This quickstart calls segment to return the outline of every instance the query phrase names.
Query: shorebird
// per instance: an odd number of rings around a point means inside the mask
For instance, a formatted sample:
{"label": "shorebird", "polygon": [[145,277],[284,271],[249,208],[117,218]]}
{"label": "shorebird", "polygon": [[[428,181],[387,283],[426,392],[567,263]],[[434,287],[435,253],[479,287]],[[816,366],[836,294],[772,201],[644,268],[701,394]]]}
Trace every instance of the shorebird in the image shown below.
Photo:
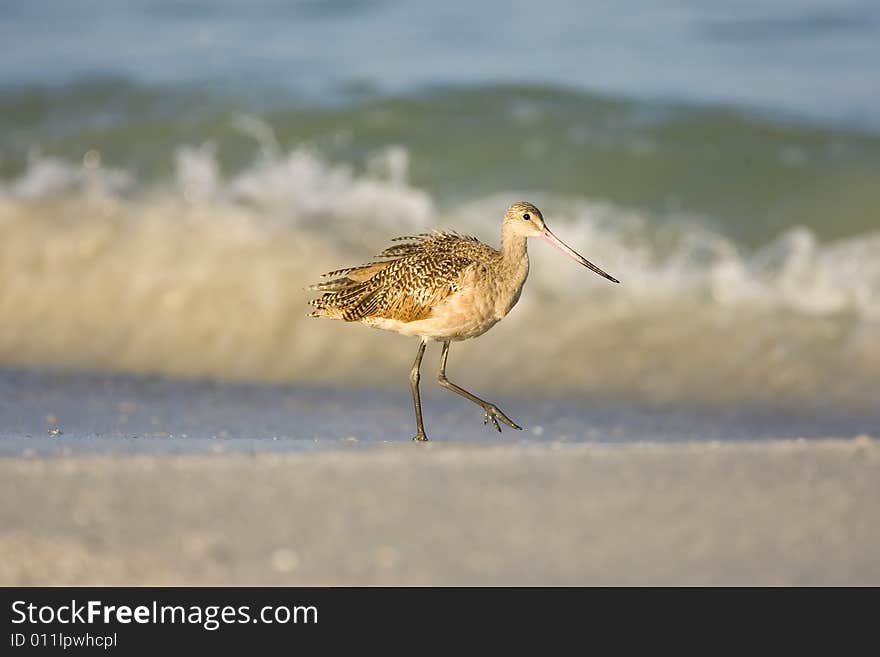
{"label": "shorebird", "polygon": [[529,270],[527,238],[538,237],[554,246],[583,266],[615,283],[619,281],[579,255],[551,232],[538,208],[527,202],[515,202],[507,209],[502,222],[501,250],[497,250],[473,237],[454,232],[438,231],[393,239],[394,244],[367,264],[331,271],[321,276],[329,280],[307,287],[324,294],[308,303],[316,308],[309,316],[344,320],[420,338],[420,345],[410,373],[410,380],[417,430],[413,440],[427,441],[422,415],[419,388],[421,361],[429,341],[442,342],[442,350],[437,380],[441,386],[466,398],[484,410],[484,425],[490,421],[501,432],[499,420],[513,429],[522,429],[494,404],[484,400],[452,382],[445,376],[450,343],[480,336],[506,316],[518,301]]}

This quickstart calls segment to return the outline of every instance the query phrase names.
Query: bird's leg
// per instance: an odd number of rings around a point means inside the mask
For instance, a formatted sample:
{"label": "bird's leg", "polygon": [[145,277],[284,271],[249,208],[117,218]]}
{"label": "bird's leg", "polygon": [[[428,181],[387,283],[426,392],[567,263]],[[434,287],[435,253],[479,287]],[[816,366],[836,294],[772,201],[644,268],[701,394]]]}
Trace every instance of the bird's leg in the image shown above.
{"label": "bird's leg", "polygon": [[421,341],[417,355],[410,373],[410,380],[415,412],[417,427],[417,433],[413,440],[422,442],[428,440],[424,430],[421,407],[419,390],[420,370],[421,361],[426,348],[426,341]]}
{"label": "bird's leg", "polygon": [[484,424],[488,423],[490,419],[498,431],[501,432],[501,428],[498,422],[499,419],[513,429],[521,430],[522,428],[507,417],[498,407],[491,403],[487,402],[448,380],[445,373],[450,341],[444,341],[440,363],[440,367],[437,378],[440,385],[468,399],[482,408],[485,413],[484,420]]}

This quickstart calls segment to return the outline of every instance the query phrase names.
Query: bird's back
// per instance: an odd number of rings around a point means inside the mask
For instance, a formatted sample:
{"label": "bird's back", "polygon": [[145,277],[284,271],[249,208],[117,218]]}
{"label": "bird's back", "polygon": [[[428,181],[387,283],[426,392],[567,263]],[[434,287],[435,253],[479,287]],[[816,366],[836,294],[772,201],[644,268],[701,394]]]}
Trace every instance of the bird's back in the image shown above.
{"label": "bird's back", "polygon": [[474,269],[490,270],[501,258],[498,251],[472,237],[450,232],[437,232],[397,238],[393,241],[398,242],[384,251],[371,262],[360,266],[338,270],[323,275],[330,280],[309,287],[324,294],[309,303],[316,308],[310,316],[357,321],[379,318],[404,322],[413,322],[430,317],[432,310],[449,297],[462,289],[463,282]]}

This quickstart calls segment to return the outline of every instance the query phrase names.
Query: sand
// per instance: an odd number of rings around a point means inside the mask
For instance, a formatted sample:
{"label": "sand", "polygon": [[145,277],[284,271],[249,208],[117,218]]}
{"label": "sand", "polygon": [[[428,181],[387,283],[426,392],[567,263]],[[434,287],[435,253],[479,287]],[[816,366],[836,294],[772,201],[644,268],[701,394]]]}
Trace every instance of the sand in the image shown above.
{"label": "sand", "polygon": [[331,450],[314,453],[131,455],[0,459],[0,585],[76,584],[537,585],[880,584],[880,441],[863,437],[852,440],[833,440],[605,445],[600,444],[487,446],[390,444],[354,451]]}
{"label": "sand", "polygon": [[880,422],[873,416],[768,409],[641,408],[630,403],[493,399],[526,429],[499,434],[483,426],[481,410],[431,385],[423,395],[430,444],[412,444],[413,420],[408,391],[233,384],[113,375],[0,371],[0,585],[120,584],[497,585],[530,584],[880,584]]}

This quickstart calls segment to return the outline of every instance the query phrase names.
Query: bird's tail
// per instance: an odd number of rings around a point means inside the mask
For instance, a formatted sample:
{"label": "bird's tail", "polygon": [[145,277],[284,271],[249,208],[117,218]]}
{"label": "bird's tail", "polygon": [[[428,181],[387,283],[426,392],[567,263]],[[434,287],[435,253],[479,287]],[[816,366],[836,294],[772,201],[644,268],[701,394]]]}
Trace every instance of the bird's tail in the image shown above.
{"label": "bird's tail", "polygon": [[344,277],[309,285],[305,289],[306,291],[319,292],[339,292],[349,287],[355,282],[348,278]]}
{"label": "bird's tail", "polygon": [[324,317],[354,321],[360,319],[373,309],[378,299],[377,291],[370,281],[376,274],[388,266],[389,262],[374,262],[365,265],[333,271],[323,275],[323,277],[334,277],[329,280],[310,285],[306,289],[307,291],[322,292],[321,296],[307,302],[316,309],[309,314],[310,317]]}
{"label": "bird's tail", "polygon": [[324,293],[320,296],[307,302],[316,309],[309,314],[310,317],[324,317],[349,321],[354,321],[363,317],[365,311],[364,304],[374,296],[375,290],[366,282],[358,281],[343,277],[309,286],[307,289]]}
{"label": "bird's tail", "polygon": [[317,292],[322,292],[322,295],[307,302],[316,309],[308,314],[311,317],[326,317],[336,319],[342,319],[342,309],[337,306],[334,302],[337,294],[343,291],[354,282],[349,279],[342,278],[310,285],[304,289],[308,291]]}

